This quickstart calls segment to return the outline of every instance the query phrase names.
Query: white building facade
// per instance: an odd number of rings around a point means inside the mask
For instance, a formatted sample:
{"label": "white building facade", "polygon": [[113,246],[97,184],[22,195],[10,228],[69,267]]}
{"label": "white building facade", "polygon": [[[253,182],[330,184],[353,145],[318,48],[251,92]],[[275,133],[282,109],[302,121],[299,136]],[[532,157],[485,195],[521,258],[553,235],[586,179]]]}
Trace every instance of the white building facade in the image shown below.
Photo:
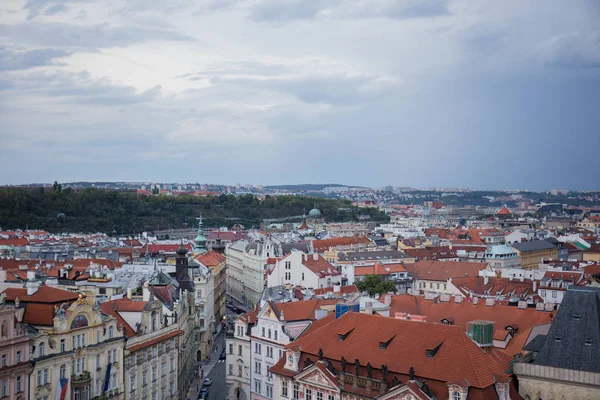
{"label": "white building facade", "polygon": [[294,251],[285,257],[277,261],[268,273],[267,284],[268,287],[290,284],[294,286],[300,286],[308,288],[317,289],[340,285],[342,276],[340,272],[321,256],[316,253],[308,254],[298,251]]}

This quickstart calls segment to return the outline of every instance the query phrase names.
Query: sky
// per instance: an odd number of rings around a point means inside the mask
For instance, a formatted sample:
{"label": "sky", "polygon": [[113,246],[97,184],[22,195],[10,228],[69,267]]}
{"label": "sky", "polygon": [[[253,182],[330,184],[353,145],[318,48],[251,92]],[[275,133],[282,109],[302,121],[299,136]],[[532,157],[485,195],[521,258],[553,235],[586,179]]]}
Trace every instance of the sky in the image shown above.
{"label": "sky", "polygon": [[185,0],[1,0],[0,5],[0,184],[85,181],[122,181],[277,184],[330,183],[371,186],[456,187],[488,189],[600,189],[600,2],[596,0]]}

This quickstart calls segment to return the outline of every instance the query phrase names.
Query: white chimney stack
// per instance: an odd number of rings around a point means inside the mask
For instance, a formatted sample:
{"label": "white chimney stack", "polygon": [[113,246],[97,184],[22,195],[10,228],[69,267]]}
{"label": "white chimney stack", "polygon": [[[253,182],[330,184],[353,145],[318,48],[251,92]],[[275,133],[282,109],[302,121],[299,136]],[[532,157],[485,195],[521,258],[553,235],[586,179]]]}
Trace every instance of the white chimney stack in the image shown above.
{"label": "white chimney stack", "polygon": [[536,292],[537,292],[537,281],[535,280],[533,280],[533,291]]}
{"label": "white chimney stack", "polygon": [[373,315],[372,302],[366,302],[365,305],[365,313],[369,315]]}

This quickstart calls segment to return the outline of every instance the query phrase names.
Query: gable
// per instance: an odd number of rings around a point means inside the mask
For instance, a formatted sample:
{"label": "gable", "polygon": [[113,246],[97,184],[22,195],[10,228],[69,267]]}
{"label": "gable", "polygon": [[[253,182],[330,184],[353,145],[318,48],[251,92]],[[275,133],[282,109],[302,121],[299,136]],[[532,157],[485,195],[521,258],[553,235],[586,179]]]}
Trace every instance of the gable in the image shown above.
{"label": "gable", "polygon": [[264,308],[261,312],[259,316],[261,318],[265,318],[277,321],[279,321],[277,316],[273,309],[269,303],[267,303]]}
{"label": "gable", "polygon": [[327,371],[324,363],[319,363],[321,364],[316,364],[310,367],[306,370],[296,376],[296,380],[299,381],[326,389],[338,391],[339,387],[335,380],[336,378]]}

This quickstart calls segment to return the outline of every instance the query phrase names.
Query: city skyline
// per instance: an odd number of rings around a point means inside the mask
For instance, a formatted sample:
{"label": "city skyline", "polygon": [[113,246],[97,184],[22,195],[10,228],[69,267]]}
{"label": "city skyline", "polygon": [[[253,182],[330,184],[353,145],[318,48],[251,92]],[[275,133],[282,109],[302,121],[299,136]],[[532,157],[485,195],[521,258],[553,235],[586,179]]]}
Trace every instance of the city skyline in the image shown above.
{"label": "city skyline", "polygon": [[256,182],[266,185],[290,182],[342,182],[375,187],[397,182],[414,187],[526,188],[537,191],[558,188],[586,190],[598,188],[600,116],[595,109],[600,102],[600,5],[594,0],[575,1],[566,9],[560,1],[507,2],[454,0],[349,2],[341,0],[307,1],[238,0],[189,2],[14,0],[0,4],[0,168],[11,172],[0,175],[0,184],[86,180]]}

